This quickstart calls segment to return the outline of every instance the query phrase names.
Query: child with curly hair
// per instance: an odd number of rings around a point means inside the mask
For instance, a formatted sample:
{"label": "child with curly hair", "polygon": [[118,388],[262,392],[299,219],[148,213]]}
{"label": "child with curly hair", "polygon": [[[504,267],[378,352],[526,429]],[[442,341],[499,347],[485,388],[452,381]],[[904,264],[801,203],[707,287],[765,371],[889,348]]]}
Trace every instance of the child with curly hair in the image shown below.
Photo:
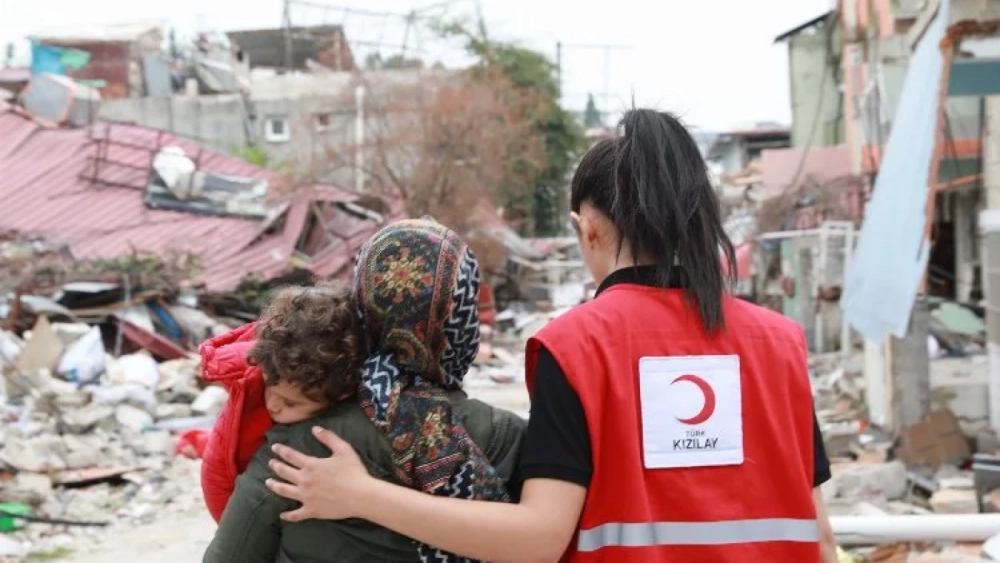
{"label": "child with curly hair", "polygon": [[202,488],[210,513],[218,522],[234,489],[237,476],[243,472],[256,451],[264,444],[266,432],[275,424],[290,424],[312,418],[329,407],[353,396],[359,388],[359,369],[367,353],[362,326],[350,286],[329,282],[313,287],[291,287],[280,290],[259,321],[208,341],[201,348],[204,381],[222,384],[229,392],[229,398],[214,428],[203,455]]}

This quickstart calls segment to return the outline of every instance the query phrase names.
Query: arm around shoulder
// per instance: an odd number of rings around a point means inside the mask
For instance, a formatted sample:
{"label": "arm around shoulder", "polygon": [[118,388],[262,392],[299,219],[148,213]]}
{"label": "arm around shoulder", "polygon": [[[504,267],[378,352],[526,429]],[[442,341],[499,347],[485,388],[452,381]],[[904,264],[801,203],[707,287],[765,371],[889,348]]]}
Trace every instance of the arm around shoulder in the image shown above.
{"label": "arm around shoulder", "polygon": [[516,433],[526,432],[518,466],[524,480],[519,505],[440,498],[382,483],[375,483],[361,503],[362,517],[428,544],[471,558],[506,563],[554,563],[560,560],[578,526],[592,469],[590,441],[582,406],[554,359],[547,353],[540,355],[536,373],[531,419],[526,425],[518,420]]}
{"label": "arm around shoulder", "polygon": [[384,482],[372,480],[360,510],[361,517],[423,542],[466,557],[503,563],[557,563],[563,555],[577,527],[586,494],[586,488],[570,482],[547,479],[529,479],[524,484],[520,505],[437,497]]}

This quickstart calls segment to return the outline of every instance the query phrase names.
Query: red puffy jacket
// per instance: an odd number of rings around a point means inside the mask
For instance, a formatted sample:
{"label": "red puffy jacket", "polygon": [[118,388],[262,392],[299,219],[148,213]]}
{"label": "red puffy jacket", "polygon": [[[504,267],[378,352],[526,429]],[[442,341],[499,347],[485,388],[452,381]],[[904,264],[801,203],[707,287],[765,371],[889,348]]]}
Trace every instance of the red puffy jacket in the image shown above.
{"label": "red puffy jacket", "polygon": [[255,323],[251,323],[204,342],[199,349],[202,360],[202,377],[205,382],[221,384],[228,391],[229,397],[214,427],[204,452],[201,477],[204,499],[212,516],[218,523],[234,489],[237,476],[244,471],[255,453],[265,443],[265,434],[273,424],[266,407],[264,395],[264,380],[259,368],[249,366],[245,359],[253,344]]}

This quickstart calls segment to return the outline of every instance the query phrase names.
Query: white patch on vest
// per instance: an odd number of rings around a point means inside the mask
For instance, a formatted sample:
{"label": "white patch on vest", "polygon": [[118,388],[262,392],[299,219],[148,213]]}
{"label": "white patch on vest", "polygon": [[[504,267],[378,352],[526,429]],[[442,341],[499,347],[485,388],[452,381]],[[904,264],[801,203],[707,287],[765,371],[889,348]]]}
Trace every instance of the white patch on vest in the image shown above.
{"label": "white patch on vest", "polygon": [[744,462],[742,401],[739,357],[735,355],[720,356],[642,357],[639,363],[639,374],[644,465],[648,469],[738,465]]}

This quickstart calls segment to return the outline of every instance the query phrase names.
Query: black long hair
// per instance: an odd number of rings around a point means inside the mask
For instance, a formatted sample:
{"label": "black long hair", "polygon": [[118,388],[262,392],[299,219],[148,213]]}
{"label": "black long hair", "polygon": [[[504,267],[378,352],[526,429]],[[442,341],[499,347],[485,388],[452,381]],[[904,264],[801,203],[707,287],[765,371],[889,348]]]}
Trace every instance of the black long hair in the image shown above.
{"label": "black long hair", "polygon": [[[571,188],[571,209],[577,213],[585,201],[602,212],[615,224],[619,232],[618,254],[626,244],[634,262],[642,257],[654,260],[658,283],[665,288],[671,279],[678,279],[689,302],[697,308],[707,332],[716,332],[725,326],[722,302],[727,286],[735,282],[735,253],[732,243],[723,229],[720,202],[710,180],[707,168],[696,142],[678,118],[671,114],[648,109],[632,109],[625,114],[619,124],[620,136],[597,143],[582,159],[573,177]],[[728,273],[724,273],[720,253],[728,262]]]}

